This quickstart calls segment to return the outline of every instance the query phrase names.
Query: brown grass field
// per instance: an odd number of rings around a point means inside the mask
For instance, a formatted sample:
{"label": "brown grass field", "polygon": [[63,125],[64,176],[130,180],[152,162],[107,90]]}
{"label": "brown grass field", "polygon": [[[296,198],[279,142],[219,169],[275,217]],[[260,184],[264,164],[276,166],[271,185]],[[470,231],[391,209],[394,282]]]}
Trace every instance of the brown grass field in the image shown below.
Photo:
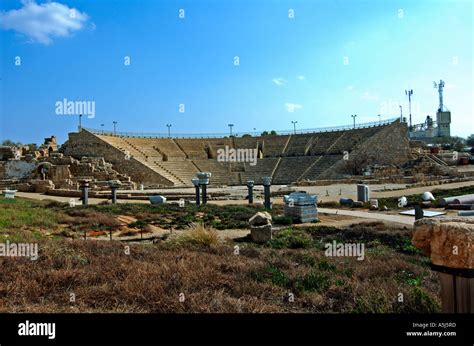
{"label": "brown grass field", "polygon": [[[256,211],[252,207],[210,206],[200,210],[170,206],[156,208],[146,205],[95,206],[70,208],[61,204],[20,199],[10,200],[0,199],[0,242],[10,241],[35,242],[39,244],[39,258],[35,261],[25,258],[0,257],[0,312],[69,312],[208,313],[278,313],[419,313],[440,311],[439,281],[429,267],[429,259],[418,252],[410,243],[411,230],[377,222],[357,224],[340,228],[310,224],[295,228],[291,225],[281,225],[270,244],[256,245],[246,238],[219,240],[218,234],[232,228],[243,228],[240,222]],[[92,232],[110,227],[118,234],[128,227],[133,230],[151,225],[168,230],[170,226],[183,232],[158,238],[153,242],[127,242],[90,236],[87,240],[80,239],[84,226]],[[325,257],[324,244],[333,240],[340,242],[361,242],[366,245],[365,260],[359,261],[353,257]],[[117,215],[135,215],[140,222],[125,226],[117,222]],[[76,301],[71,301],[72,293]]]}

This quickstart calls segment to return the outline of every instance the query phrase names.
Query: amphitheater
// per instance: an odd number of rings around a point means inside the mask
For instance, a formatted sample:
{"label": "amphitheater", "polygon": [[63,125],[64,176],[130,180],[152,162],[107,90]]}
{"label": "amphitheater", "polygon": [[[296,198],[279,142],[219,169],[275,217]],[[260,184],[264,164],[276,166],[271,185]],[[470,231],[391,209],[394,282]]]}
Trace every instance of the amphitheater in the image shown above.
{"label": "amphitheater", "polygon": [[[70,133],[68,141],[64,145],[64,154],[78,159],[85,157],[103,157],[105,161],[111,163],[116,171],[127,175],[135,182],[146,186],[175,187],[191,186],[191,180],[199,171],[212,173],[211,185],[243,185],[249,180],[254,180],[256,184],[262,183],[262,177],[271,176],[273,184],[288,184],[300,181],[316,181],[320,179],[331,179],[354,173],[354,161],[364,159],[364,164],[393,165],[407,161],[411,155],[406,124],[398,121],[387,121],[383,123],[361,125],[353,129],[342,128],[295,134],[255,136],[248,135],[214,138],[164,138],[135,134],[116,134],[95,130],[82,128],[80,132]],[[255,165],[245,162],[223,162],[217,160],[217,150],[227,148],[256,150],[258,159]]]}

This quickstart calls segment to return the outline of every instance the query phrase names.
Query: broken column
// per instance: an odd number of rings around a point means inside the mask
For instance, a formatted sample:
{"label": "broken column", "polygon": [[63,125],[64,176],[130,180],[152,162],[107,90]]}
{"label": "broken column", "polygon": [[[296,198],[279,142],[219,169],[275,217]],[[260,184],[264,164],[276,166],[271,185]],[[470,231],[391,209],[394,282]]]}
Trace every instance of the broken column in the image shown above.
{"label": "broken column", "polygon": [[252,241],[259,243],[264,243],[270,241],[272,238],[272,227],[271,223],[272,219],[271,215],[267,212],[258,212],[253,216],[249,219],[249,223],[251,231],[251,237]]}
{"label": "broken column", "polygon": [[82,190],[81,200],[83,205],[88,205],[88,191],[90,184],[91,179],[84,179],[79,181],[80,185],[80,189]]}
{"label": "broken column", "polygon": [[264,193],[264,208],[270,210],[272,206],[271,207],[270,194],[270,189],[272,177],[263,177]]}
{"label": "broken column", "polygon": [[441,292],[442,308],[443,312],[454,313],[474,313],[474,219],[465,217],[445,217],[443,218],[423,218],[415,222],[415,230],[412,240],[413,245],[422,250],[427,255],[431,257],[432,265],[432,270],[438,271],[441,285]]}
{"label": "broken column", "polygon": [[317,196],[308,194],[304,192],[294,192],[289,195],[285,195],[283,199],[284,203],[284,212],[285,216],[290,216],[294,220],[301,222],[312,222],[318,220],[317,213]]}
{"label": "broken column", "polygon": [[248,198],[249,204],[253,204],[253,193],[254,181],[252,180],[248,180],[247,182],[248,194]]}
{"label": "broken column", "polygon": [[200,172],[196,173],[196,175],[199,180],[199,185],[201,186],[202,192],[202,204],[206,204],[207,202],[207,185],[209,185],[209,180],[211,176],[211,173],[209,172]]}
{"label": "broken column", "polygon": [[117,189],[123,184],[118,180],[110,180],[109,182],[108,180],[108,185],[111,189],[112,195],[112,204],[116,204],[117,202]]}
{"label": "broken column", "polygon": [[192,178],[191,180],[194,186],[195,186],[195,190],[196,206],[199,206],[200,204],[200,192],[199,179],[197,178]]}

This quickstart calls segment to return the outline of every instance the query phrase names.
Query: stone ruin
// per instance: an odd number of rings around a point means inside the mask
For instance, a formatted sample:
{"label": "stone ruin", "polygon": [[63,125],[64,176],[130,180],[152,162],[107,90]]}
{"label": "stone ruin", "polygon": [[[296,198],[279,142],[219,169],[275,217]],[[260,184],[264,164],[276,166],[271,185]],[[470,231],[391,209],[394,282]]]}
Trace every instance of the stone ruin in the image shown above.
{"label": "stone ruin", "polygon": [[294,192],[289,195],[285,195],[283,199],[284,203],[284,212],[285,216],[290,216],[294,220],[300,222],[312,222],[318,220],[317,207],[317,196],[313,196],[308,194],[304,192]]}
{"label": "stone ruin", "polygon": [[272,239],[272,225],[271,223],[272,219],[271,215],[267,212],[258,212],[250,218],[249,222],[251,233],[251,237],[252,241],[259,243],[266,243]]}
{"label": "stone ruin", "polygon": [[58,152],[58,148],[55,136],[45,138],[45,142],[36,150],[30,150],[29,146],[11,147],[0,147],[0,189],[13,188],[22,192],[28,192],[47,193],[55,189],[55,194],[68,195],[66,191],[79,191],[79,180],[91,179],[91,188],[96,191],[109,190],[108,180],[118,180],[124,189],[135,189],[136,185],[127,175],[119,173],[112,168],[112,164],[108,163],[101,157],[83,157],[79,160]]}

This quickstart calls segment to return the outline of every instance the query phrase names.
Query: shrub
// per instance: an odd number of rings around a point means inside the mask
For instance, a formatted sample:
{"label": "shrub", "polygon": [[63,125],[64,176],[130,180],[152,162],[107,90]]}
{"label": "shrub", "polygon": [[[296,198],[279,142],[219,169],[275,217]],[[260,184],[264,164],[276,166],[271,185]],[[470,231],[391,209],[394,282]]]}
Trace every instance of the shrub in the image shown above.
{"label": "shrub", "polygon": [[302,278],[297,279],[295,285],[297,289],[308,291],[316,291],[320,292],[326,290],[330,285],[330,281],[328,277],[324,274],[319,273],[315,272],[311,272]]}
{"label": "shrub", "polygon": [[274,265],[270,263],[264,266],[264,267],[253,273],[253,277],[258,281],[263,282],[269,282],[275,285],[282,287],[289,287],[290,280],[283,271]]}
{"label": "shrub", "polygon": [[283,215],[284,216],[278,216],[273,219],[274,223],[274,224],[285,225],[291,225],[293,224],[293,220],[292,217]]}
{"label": "shrub", "polygon": [[177,238],[177,241],[181,244],[188,244],[196,246],[209,248],[218,244],[219,242],[217,232],[214,228],[205,226],[201,223],[192,223],[188,228],[183,235]]}
{"label": "shrub", "polygon": [[287,248],[293,249],[302,248],[308,248],[312,246],[313,242],[312,238],[309,234],[302,230],[298,230],[289,228],[278,233],[275,236],[269,243],[270,247],[278,249]]}

